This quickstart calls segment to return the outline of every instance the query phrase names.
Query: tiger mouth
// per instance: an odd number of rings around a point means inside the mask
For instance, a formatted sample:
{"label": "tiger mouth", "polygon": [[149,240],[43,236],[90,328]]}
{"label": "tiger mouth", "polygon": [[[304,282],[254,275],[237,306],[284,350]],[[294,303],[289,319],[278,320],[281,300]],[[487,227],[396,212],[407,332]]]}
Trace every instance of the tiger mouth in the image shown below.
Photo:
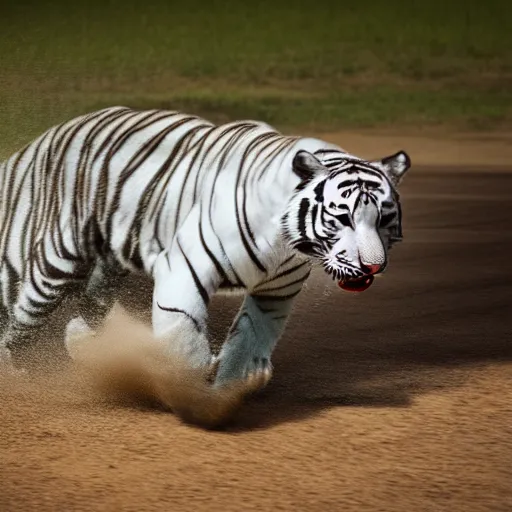
{"label": "tiger mouth", "polygon": [[357,278],[351,278],[343,280],[338,280],[338,286],[342,289],[346,291],[357,292],[362,292],[368,289],[372,284],[374,280],[374,275],[365,275]]}

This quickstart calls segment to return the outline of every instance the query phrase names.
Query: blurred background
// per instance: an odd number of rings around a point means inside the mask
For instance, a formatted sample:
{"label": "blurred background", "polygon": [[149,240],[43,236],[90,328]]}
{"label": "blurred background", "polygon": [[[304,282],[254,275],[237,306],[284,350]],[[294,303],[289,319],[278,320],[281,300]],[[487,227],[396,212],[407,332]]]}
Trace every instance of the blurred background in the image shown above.
{"label": "blurred background", "polygon": [[362,2],[335,0],[261,0],[257,2],[201,0],[136,2],[131,0],[77,1],[50,1],[10,0],[0,11],[0,157],[4,157],[54,123],[100,107],[119,104],[137,107],[183,109],[219,122],[240,118],[262,119],[284,130],[316,132],[344,129],[391,128],[406,132],[440,128],[459,131],[496,131],[510,127],[512,120],[512,39],[509,21],[512,17],[512,2],[497,0],[474,2],[466,0],[369,0]]}

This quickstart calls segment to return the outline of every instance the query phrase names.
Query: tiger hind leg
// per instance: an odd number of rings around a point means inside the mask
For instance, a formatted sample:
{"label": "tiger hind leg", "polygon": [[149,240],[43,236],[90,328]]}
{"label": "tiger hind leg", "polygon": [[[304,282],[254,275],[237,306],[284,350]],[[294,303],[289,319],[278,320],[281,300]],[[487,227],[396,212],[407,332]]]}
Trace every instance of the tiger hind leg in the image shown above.
{"label": "tiger hind leg", "polygon": [[[10,321],[8,326],[2,338],[1,345],[8,350],[10,363],[15,369],[22,370],[26,370],[31,372],[46,369],[61,369],[67,367],[71,361],[64,342],[64,334],[63,330],[58,328],[56,322],[47,322],[43,325],[36,325],[28,327],[20,324],[15,321]],[[45,315],[43,320],[50,320]]]}
{"label": "tiger hind leg", "polygon": [[[40,302],[33,301],[28,291],[29,285],[23,285],[20,291],[18,301],[14,306],[0,344],[9,351],[11,365],[16,369],[32,372],[49,369],[61,369],[67,367],[71,361],[64,342],[64,326],[62,317],[54,314],[67,294],[67,287],[62,288],[52,295],[50,301]],[[30,309],[26,306],[30,305]]]}
{"label": "tiger hind leg", "polygon": [[8,323],[0,344],[9,350],[11,362],[15,368],[34,371],[45,368],[54,369],[65,367],[71,362],[64,340],[64,325],[65,315],[61,314],[64,308],[60,308],[63,300],[71,296],[87,276],[87,269],[83,262],[56,258],[50,263],[42,252],[34,256],[21,281],[16,299],[10,312]]}
{"label": "tiger hind leg", "polygon": [[66,326],[66,344],[68,351],[73,352],[86,339],[96,335],[97,332],[108,317],[114,305],[119,288],[126,273],[104,261],[98,261],[95,266],[82,293],[80,294],[78,302],[78,308],[79,314],[71,319]]}

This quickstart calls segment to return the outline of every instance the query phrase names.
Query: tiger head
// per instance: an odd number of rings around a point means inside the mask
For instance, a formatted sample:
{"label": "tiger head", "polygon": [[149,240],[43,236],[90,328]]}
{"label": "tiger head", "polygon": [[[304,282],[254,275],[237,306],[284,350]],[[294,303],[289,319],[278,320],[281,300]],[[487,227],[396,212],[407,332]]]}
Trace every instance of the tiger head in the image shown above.
{"label": "tiger head", "polygon": [[374,275],[383,271],[387,264],[389,250],[394,243],[402,239],[400,202],[397,186],[410,166],[410,158],[402,151],[378,161],[365,161],[335,150],[320,150],[314,154],[300,150],[293,159],[293,170],[301,180],[287,208],[282,220],[285,237],[292,247],[320,262],[326,272],[336,280],[341,288],[352,291],[363,291],[372,284]]}

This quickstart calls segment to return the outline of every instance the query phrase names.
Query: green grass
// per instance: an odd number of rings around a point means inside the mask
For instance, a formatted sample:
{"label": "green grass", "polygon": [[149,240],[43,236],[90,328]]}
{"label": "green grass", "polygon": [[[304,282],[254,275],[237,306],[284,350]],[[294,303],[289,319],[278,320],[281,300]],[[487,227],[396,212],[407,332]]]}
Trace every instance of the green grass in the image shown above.
{"label": "green grass", "polygon": [[123,104],[140,107],[182,108],[221,121],[237,118],[258,118],[287,129],[318,130],[361,127],[446,125],[462,129],[494,129],[512,125],[512,36],[506,20],[512,19],[512,3],[499,0],[472,2],[465,0],[354,1],[330,0],[305,1],[265,0],[249,3],[238,0],[192,0],[181,3],[159,0],[144,2],[105,0],[101,2],[27,1],[19,0],[4,8],[0,17],[0,154],[9,151],[54,123],[100,106]]}

